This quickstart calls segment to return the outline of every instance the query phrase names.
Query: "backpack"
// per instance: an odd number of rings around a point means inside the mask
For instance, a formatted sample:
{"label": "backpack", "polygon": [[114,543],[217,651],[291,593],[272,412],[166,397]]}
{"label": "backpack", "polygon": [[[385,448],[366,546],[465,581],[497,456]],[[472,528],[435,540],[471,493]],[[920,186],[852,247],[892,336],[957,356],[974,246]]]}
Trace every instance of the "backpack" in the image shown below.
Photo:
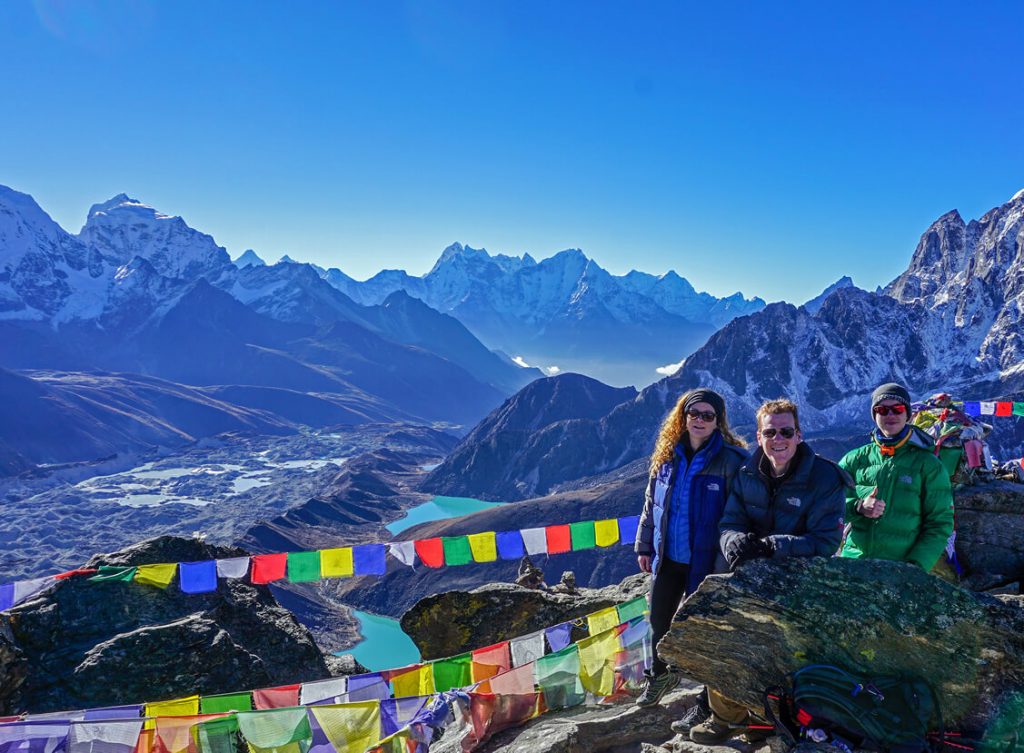
{"label": "backpack", "polygon": [[[765,714],[778,733],[794,747],[800,738],[818,743],[831,742],[833,746],[848,749],[868,747],[889,753],[919,753],[932,750],[929,735],[945,738],[938,700],[930,685],[922,679],[890,676],[861,677],[834,665],[816,664],[804,667],[791,675],[791,689],[771,688],[765,691]],[[777,701],[780,711],[778,717],[771,708],[771,700]]]}

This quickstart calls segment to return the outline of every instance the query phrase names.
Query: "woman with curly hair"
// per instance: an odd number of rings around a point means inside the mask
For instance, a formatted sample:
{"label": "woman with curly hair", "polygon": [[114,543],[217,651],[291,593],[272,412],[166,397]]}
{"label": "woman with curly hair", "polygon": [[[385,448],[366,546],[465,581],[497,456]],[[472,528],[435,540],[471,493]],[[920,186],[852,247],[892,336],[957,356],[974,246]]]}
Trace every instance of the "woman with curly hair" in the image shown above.
{"label": "woman with curly hair", "polygon": [[683,598],[694,591],[704,578],[712,572],[726,572],[728,568],[719,550],[719,524],[732,480],[747,457],[745,441],[733,434],[729,427],[723,398],[712,390],[698,387],[683,394],[662,424],[651,461],[649,478],[635,546],[640,570],[653,574],[649,598],[654,656],[645,687],[637,702],[640,706],[653,706],[681,680],[657,654],[657,644],[666,633]]}

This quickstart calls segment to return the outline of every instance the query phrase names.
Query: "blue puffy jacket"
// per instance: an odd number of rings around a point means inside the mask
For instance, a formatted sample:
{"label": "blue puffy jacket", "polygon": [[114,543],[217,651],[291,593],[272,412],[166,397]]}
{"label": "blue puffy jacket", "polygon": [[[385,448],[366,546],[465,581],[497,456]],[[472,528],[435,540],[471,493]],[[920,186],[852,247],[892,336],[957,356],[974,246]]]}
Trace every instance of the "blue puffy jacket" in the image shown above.
{"label": "blue puffy jacket", "polygon": [[[689,510],[690,564],[685,593],[692,593],[709,573],[727,571],[725,562],[719,551],[719,524],[733,479],[748,455],[740,448],[725,443],[717,430],[707,441],[715,444],[704,446],[713,453],[702,469],[691,477],[689,495]],[[678,462],[674,460],[661,466],[649,479],[635,545],[636,554],[653,557],[652,569],[656,573],[666,552],[669,508],[678,471]]]}

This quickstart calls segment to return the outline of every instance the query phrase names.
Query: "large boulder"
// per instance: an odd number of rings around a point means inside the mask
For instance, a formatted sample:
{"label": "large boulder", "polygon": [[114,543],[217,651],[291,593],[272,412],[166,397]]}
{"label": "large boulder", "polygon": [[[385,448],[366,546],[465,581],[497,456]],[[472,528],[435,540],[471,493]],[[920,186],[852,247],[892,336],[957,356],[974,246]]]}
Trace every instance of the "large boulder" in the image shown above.
{"label": "large boulder", "polygon": [[[558,593],[545,589],[529,589],[513,584],[500,583],[484,586],[468,591],[451,591],[424,598],[402,616],[401,627],[417,645],[424,660],[453,656],[477,648],[490,645],[556,625],[646,594],[648,587],[648,575],[638,574],[626,578],[622,583],[599,589],[580,588],[575,594]],[[585,638],[586,632],[581,627],[573,639]]]}
{"label": "large boulder", "polygon": [[973,729],[987,728],[1019,705],[1024,692],[1024,611],[1016,597],[997,598],[952,585],[909,564],[876,560],[793,559],[776,562],[761,560],[750,562],[729,575],[709,577],[679,610],[668,635],[659,643],[659,652],[688,676],[711,685],[741,703],[760,707],[763,688],[784,683],[787,674],[810,663],[831,663],[865,675],[915,675],[930,682],[938,694],[945,721]]}
{"label": "large boulder", "polygon": [[[327,660],[304,627],[276,602],[269,589],[238,580],[220,580],[216,593],[187,595],[174,585],[166,589],[130,582],[89,583],[82,575],[58,581],[35,597],[0,616],[0,715],[122,704],[281,685],[322,678],[342,671],[337,662]],[[195,561],[246,555],[243,550],[207,545],[200,540],[160,537],[112,554],[95,556],[86,566],[115,565],[123,566],[170,562]]]}
{"label": "large boulder", "polygon": [[964,570],[964,585],[976,590],[983,590],[1024,581],[1024,485],[1002,481],[962,488],[955,494],[956,542],[957,556]]}

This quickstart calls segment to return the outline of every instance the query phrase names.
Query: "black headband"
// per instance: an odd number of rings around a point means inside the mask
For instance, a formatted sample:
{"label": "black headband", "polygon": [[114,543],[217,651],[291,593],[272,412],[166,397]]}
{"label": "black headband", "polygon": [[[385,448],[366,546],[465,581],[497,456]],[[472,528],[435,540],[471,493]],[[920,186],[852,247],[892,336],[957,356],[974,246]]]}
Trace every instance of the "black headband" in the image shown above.
{"label": "black headband", "polygon": [[725,413],[725,406],[724,399],[716,392],[712,390],[704,388],[700,388],[693,391],[689,396],[683,406],[684,412],[689,410],[693,405],[703,402],[711,405],[719,417]]}

